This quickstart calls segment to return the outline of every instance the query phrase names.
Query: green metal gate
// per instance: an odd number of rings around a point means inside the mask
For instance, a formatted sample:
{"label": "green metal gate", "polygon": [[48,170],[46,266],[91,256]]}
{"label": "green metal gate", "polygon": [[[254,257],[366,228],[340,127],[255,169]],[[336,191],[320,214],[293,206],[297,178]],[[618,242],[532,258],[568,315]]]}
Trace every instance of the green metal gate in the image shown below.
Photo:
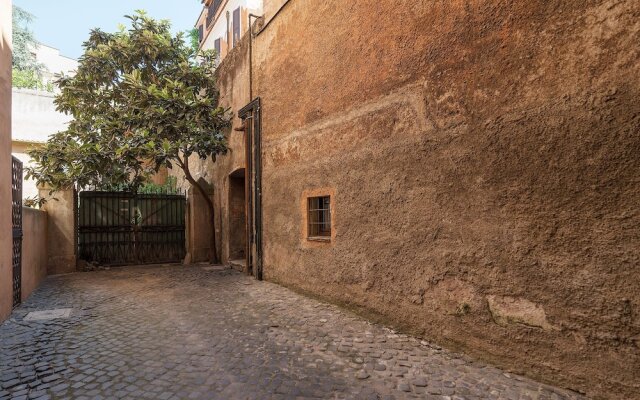
{"label": "green metal gate", "polygon": [[97,262],[102,265],[125,265],[176,262],[182,261],[185,255],[185,210],[186,200],[184,195],[176,194],[137,194],[124,192],[82,191],[79,195],[78,220],[78,254],[80,259],[90,262]]}

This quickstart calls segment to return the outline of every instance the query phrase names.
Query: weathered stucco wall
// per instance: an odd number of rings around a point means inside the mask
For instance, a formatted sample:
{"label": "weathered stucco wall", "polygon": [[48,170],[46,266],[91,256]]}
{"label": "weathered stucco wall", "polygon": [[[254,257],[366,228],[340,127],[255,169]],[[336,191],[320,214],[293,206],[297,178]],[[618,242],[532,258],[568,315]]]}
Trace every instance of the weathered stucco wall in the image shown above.
{"label": "weathered stucco wall", "polygon": [[47,213],[48,217],[47,230],[47,274],[58,274],[76,272],[76,249],[74,212],[75,202],[74,198],[75,194],[73,189],[56,191],[51,197],[48,188],[42,188],[40,191],[40,197],[50,198],[43,208]]}
{"label": "weathered stucco wall", "polygon": [[12,239],[11,204],[11,40],[12,31],[11,22],[12,12],[10,0],[0,0],[0,211],[0,260],[0,322],[10,314],[12,307]]}
{"label": "weathered stucco wall", "polygon": [[[638,172],[640,168],[640,80],[640,2],[629,0],[472,1],[366,0],[357,3],[332,0],[310,6],[306,1],[291,0],[254,40],[254,94],[262,98],[264,258],[264,278],[378,315],[384,321],[497,364],[601,398],[635,398],[640,390],[640,279],[640,225]],[[330,243],[309,244],[304,237],[304,195],[317,189],[332,192],[333,236]],[[236,112],[248,102],[247,53],[244,47],[225,59],[219,72],[223,103]],[[200,169],[214,184],[222,228],[227,220],[228,176],[242,159],[243,151],[237,132],[231,133],[231,154]],[[266,0],[265,13],[276,13],[283,0]],[[228,246],[228,235],[222,235],[221,247]]]}
{"label": "weathered stucco wall", "polygon": [[40,284],[47,274],[47,214],[43,211],[27,207],[23,207],[23,224],[22,265],[22,281],[21,292],[22,300],[25,300]]}
{"label": "weathered stucco wall", "polygon": [[[184,263],[201,262],[210,261],[212,256],[211,245],[211,218],[205,198],[194,188],[190,188],[186,191],[188,200],[188,206],[186,209],[186,227],[187,255]],[[210,190],[210,198],[214,199],[214,192]]]}
{"label": "weathered stucco wall", "polygon": [[[189,158],[193,176],[197,179],[201,178],[213,186],[213,197],[216,211],[215,220],[216,235],[218,246],[218,253],[223,263],[228,263],[230,254],[237,246],[237,242],[230,238],[238,238],[237,232],[231,232],[230,226],[237,224],[233,213],[229,214],[230,209],[229,204],[229,190],[233,183],[237,184],[237,179],[232,183],[233,175],[241,175],[245,167],[245,143],[244,133],[231,128],[226,132],[230,150],[226,155],[217,158],[215,164],[210,160],[203,162],[196,156]],[[248,35],[236,47],[231,50],[218,70],[220,85],[221,106],[229,109],[232,116],[232,127],[239,127],[243,123],[237,116],[237,111],[249,102]],[[177,178],[179,186],[187,192],[189,197],[189,217],[198,220],[199,228],[194,224],[189,228],[187,248],[200,247],[198,254],[208,253],[208,249],[202,246],[208,242],[208,231],[201,224],[209,220],[208,213],[202,201],[200,208],[197,204],[198,200],[188,193],[195,193],[180,171],[173,169],[168,172]],[[195,257],[193,261],[204,261]]]}
{"label": "weathered stucco wall", "polygon": [[[313,7],[293,0],[257,39],[257,94],[263,98],[265,278],[380,313],[392,322],[498,363],[602,397],[634,397],[640,389],[639,356],[640,312],[640,225],[638,180],[640,141],[640,47],[640,3],[633,1],[535,1],[531,2],[465,1],[438,2],[402,1],[324,2]],[[336,239],[329,247],[305,247],[300,232],[300,197],[304,189],[335,187],[334,211]]]}

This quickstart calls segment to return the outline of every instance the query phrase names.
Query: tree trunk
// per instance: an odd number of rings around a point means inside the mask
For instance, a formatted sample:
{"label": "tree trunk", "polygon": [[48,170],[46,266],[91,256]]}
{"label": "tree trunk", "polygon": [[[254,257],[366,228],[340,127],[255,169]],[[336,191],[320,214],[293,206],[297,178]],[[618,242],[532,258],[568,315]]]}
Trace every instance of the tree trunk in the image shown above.
{"label": "tree trunk", "polygon": [[189,157],[185,156],[183,161],[179,163],[185,174],[185,177],[190,184],[196,188],[205,200],[208,207],[211,218],[211,226],[212,230],[211,235],[211,246],[212,256],[210,262],[213,264],[218,264],[219,262],[216,245],[215,216],[215,212],[214,203],[206,191],[193,177],[190,172],[189,167],[188,158]]}

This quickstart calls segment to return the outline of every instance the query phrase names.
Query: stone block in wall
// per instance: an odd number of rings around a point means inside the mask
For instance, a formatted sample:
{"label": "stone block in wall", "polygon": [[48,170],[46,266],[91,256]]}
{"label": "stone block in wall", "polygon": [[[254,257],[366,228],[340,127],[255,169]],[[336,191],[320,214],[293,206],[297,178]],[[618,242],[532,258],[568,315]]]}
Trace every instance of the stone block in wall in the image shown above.
{"label": "stone block in wall", "polygon": [[512,324],[517,324],[537,328],[541,328],[545,330],[555,330],[556,328],[548,322],[544,308],[540,305],[532,302],[526,299],[506,296],[492,296],[487,296],[489,309],[495,322],[500,325],[505,326]]}

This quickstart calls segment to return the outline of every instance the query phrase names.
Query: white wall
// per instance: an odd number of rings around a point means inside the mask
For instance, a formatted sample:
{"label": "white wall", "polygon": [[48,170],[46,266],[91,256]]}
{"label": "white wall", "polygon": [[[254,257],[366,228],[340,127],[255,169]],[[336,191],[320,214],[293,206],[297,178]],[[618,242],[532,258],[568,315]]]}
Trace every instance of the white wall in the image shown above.
{"label": "white wall", "polygon": [[[229,0],[222,6],[222,11],[208,35],[205,32],[205,39],[201,47],[206,50],[210,50],[215,48],[215,40],[220,38],[229,44],[229,50],[231,49],[232,41],[232,35],[233,29],[232,25],[233,19],[233,11],[239,7],[242,7],[257,15],[261,15],[262,11],[262,0]],[[248,31],[248,21],[241,21],[241,25],[244,29],[240,32],[242,37],[247,29]],[[229,37],[227,37],[227,20],[226,16],[227,10],[229,13]]]}
{"label": "white wall", "polygon": [[[35,145],[46,142],[49,135],[66,129],[71,117],[56,111],[54,103],[54,93],[25,89],[18,89],[12,88],[12,118],[11,122],[12,136],[12,144],[11,148],[12,154],[22,161],[24,167],[31,166],[32,161],[26,152],[28,144]],[[36,196],[38,192],[35,181],[24,179],[23,184],[23,198]]]}
{"label": "white wall", "polygon": [[43,75],[44,81],[46,82],[50,82],[56,79],[55,75],[63,73],[65,75],[74,75],[78,65],[78,61],[74,59],[61,55],[59,50],[41,43],[39,43],[37,49],[34,50],[38,62],[44,64],[47,70]]}
{"label": "white wall", "polygon": [[22,198],[24,199],[36,197],[39,193],[36,181],[32,179],[28,179],[24,178],[26,175],[26,168],[33,166],[33,161],[27,153],[28,150],[34,146],[36,146],[39,144],[30,144],[17,142],[13,141],[12,144],[12,155],[19,159],[23,164],[23,168],[25,171],[23,175]]}
{"label": "white wall", "polygon": [[71,117],[56,111],[54,103],[54,94],[52,93],[27,89],[20,89],[12,88],[13,97],[12,108],[12,136],[13,140],[29,141],[34,142],[46,142],[49,135],[65,129]]}

